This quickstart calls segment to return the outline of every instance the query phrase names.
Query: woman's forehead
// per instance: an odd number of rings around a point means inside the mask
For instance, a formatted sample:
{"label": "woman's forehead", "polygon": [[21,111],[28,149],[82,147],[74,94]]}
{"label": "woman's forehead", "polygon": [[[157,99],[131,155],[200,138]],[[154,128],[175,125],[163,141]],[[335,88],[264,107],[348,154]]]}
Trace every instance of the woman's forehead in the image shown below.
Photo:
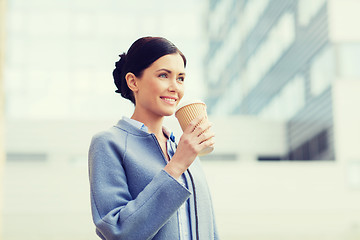
{"label": "woman's forehead", "polygon": [[184,72],[184,62],[180,54],[176,53],[175,54],[171,54],[165,55],[156,60],[150,67],[154,68],[155,69],[166,69],[172,71]]}

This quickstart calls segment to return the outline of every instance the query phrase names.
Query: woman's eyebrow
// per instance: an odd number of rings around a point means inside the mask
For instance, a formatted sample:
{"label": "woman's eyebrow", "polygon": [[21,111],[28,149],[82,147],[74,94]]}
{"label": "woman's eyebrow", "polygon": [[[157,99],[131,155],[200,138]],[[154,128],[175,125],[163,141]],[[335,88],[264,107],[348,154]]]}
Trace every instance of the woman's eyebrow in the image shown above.
{"label": "woman's eyebrow", "polygon": [[157,72],[161,71],[165,71],[169,73],[173,72],[167,69],[163,68],[156,71]]}
{"label": "woman's eyebrow", "polygon": [[[165,71],[170,74],[172,73],[172,71],[165,68],[163,68],[158,70],[155,72],[164,71]],[[182,72],[177,75],[186,75],[184,74],[186,73]]]}

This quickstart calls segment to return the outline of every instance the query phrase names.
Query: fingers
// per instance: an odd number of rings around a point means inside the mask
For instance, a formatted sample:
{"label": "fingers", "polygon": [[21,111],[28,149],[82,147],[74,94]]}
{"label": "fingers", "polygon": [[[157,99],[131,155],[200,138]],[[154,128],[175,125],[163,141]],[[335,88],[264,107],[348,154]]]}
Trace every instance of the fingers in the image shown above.
{"label": "fingers", "polygon": [[[189,149],[193,150],[189,152],[198,152],[207,147],[211,147],[214,146],[215,142],[214,140],[215,134],[210,130],[212,126],[212,123],[208,121],[206,116],[199,116],[194,119],[194,120],[190,122],[189,126],[185,129],[182,139],[185,144],[185,145],[189,145]],[[180,142],[179,145],[180,147]]]}
{"label": "fingers", "polygon": [[192,120],[186,128],[184,132],[185,133],[190,133],[194,132],[194,131],[204,118],[206,118],[206,116],[202,115],[199,116]]}
{"label": "fingers", "polygon": [[205,140],[207,141],[203,141],[200,145],[201,149],[203,149],[209,147],[214,147],[215,143],[215,139],[214,137],[210,137],[212,138]]}
{"label": "fingers", "polygon": [[194,133],[196,136],[200,136],[202,134],[206,132],[211,128],[212,124],[211,122],[206,121],[203,123],[200,122],[200,125],[196,126],[195,130],[194,128]]}
{"label": "fingers", "polygon": [[211,131],[206,131],[202,133],[201,133],[199,137],[197,138],[199,138],[199,142],[200,144],[204,142],[204,141],[208,141],[208,140],[213,138],[215,137],[215,133]]}
{"label": "fingers", "polygon": [[[215,137],[215,133],[210,130],[211,126],[212,128],[212,123],[210,122],[204,121],[206,122],[202,123],[200,121],[200,125],[196,126],[192,134],[193,134],[196,140],[197,144],[201,144]],[[213,140],[208,143],[211,144]]]}
{"label": "fingers", "polygon": [[190,134],[196,136],[200,140],[199,144],[200,143],[207,140],[212,137],[214,137],[214,133],[209,131],[209,130],[212,126],[212,123],[207,121],[202,121],[204,120],[208,117],[204,116],[198,116],[192,121],[191,121],[189,125],[186,129],[184,133]]}

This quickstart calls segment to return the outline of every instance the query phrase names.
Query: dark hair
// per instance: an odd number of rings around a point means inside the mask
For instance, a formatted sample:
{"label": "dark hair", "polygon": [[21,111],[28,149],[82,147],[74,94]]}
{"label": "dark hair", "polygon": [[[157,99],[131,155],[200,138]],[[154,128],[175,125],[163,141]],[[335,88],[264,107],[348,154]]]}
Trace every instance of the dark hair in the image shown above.
{"label": "dark hair", "polygon": [[162,56],[170,54],[179,53],[182,58],[184,62],[184,67],[186,67],[186,59],[182,52],[172,43],[166,39],[161,37],[144,37],[137,40],[132,44],[127,53],[120,54],[120,60],[115,63],[116,68],[113,70],[113,74],[114,82],[117,88],[116,93],[120,93],[122,97],[128,99],[135,104],[135,100],[134,95],[132,91],[128,86],[125,77],[127,73],[131,72],[137,77],[141,77],[143,71],[147,68],[154,62]]}

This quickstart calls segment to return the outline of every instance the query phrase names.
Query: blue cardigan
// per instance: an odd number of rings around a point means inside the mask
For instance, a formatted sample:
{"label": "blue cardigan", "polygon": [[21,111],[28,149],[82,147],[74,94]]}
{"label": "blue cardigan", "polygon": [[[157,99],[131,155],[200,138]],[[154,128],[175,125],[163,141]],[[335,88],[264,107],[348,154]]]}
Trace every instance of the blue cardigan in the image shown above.
{"label": "blue cardigan", "polygon": [[91,199],[91,204],[93,220],[96,226],[96,232],[101,239],[112,240],[118,239],[125,240],[143,240],[147,239],[166,240],[174,240],[179,239],[179,223],[176,215],[177,209],[190,197],[190,212],[192,239],[206,240],[218,239],[210,193],[198,157],[184,174],[185,174],[189,189],[184,187],[164,170],[166,163],[165,159],[155,135],[140,130],[121,119],[117,124],[108,130],[97,134],[92,139],[89,151],[89,172]]}

